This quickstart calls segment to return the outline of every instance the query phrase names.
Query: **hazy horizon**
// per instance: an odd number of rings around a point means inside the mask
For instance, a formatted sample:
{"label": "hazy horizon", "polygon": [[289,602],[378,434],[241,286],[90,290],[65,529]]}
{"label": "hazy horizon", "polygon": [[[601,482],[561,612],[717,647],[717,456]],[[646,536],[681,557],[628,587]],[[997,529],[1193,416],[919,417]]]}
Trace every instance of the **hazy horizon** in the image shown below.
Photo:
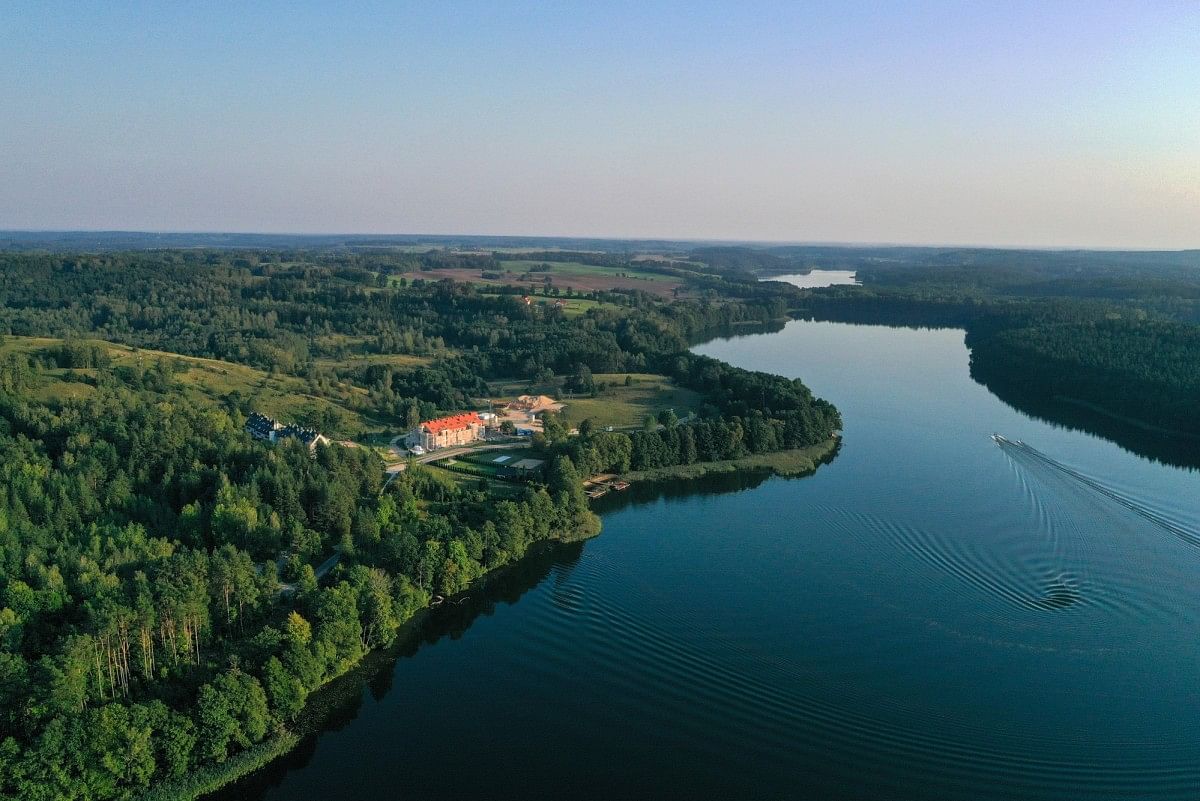
{"label": "hazy horizon", "polygon": [[528,234],[522,233],[436,232],[408,231],[354,231],[220,230],[85,228],[0,228],[0,235],[101,234],[161,236],[247,236],[314,238],[360,237],[405,238],[436,240],[477,239],[549,240],[590,240],[608,242],[648,242],[724,246],[871,248],[920,248],[986,250],[1129,252],[1183,252],[1200,250],[1200,246],[1172,248],[1127,246],[1102,247],[1085,244],[1044,245],[1015,243],[1002,245],[974,242],[895,242],[762,239],[658,236],[583,235],[567,233]]}
{"label": "hazy horizon", "polygon": [[527,9],[506,4],[380,5],[341,11],[270,3],[199,10],[134,4],[14,4],[0,36],[0,100],[7,112],[0,139],[0,230],[307,235],[495,236],[800,244],[1170,251],[1200,248],[1200,7],[1193,3],[1061,3],[982,7],[945,3],[861,5],[642,3]]}

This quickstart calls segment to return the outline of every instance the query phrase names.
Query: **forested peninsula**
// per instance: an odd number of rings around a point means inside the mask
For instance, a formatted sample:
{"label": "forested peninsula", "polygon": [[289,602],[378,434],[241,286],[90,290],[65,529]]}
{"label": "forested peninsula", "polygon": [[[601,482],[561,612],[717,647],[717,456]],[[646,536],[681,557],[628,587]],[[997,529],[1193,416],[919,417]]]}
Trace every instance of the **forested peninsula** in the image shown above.
{"label": "forested peninsula", "polygon": [[[614,282],[672,280],[668,292],[615,286],[576,290],[565,281],[495,286],[430,275],[473,256],[200,249],[135,252],[0,254],[0,796],[50,800],[194,797],[286,750],[295,740],[289,729],[311,692],[351,669],[369,650],[391,643],[401,625],[436,599],[454,597],[488,571],[510,564],[541,542],[589,537],[600,530],[581,483],[584,477],[742,459],[750,455],[828,446],[842,426],[837,410],[795,380],[740,369],[687,352],[690,343],[721,328],[780,319],[789,307],[780,295],[734,298],[692,284],[682,268],[665,266]],[[504,484],[412,462],[387,474],[379,431],[402,432],[423,419],[476,406],[500,382],[548,386],[589,410],[649,383],[695,401],[685,416],[669,408],[633,427],[548,417],[526,446],[547,468],[532,479]],[[261,407],[323,432],[328,442],[256,441],[244,425]]]}

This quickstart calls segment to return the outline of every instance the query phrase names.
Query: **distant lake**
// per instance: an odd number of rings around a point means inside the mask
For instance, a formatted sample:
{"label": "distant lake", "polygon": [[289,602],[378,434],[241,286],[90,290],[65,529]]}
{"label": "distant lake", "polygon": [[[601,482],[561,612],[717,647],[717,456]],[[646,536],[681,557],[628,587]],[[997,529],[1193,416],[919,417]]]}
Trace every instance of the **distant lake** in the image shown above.
{"label": "distant lake", "polygon": [[835,270],[813,270],[806,274],[789,274],[772,276],[760,279],[762,281],[779,281],[803,288],[816,288],[839,285],[859,285],[855,271]]}
{"label": "distant lake", "polygon": [[[223,798],[283,801],[404,798],[739,799],[1195,799],[1200,793],[1200,662],[1196,643],[1200,609],[1200,474],[1147,461],[1101,439],[1038,421],[1007,406],[970,378],[963,332],[793,321],[780,331],[711,342],[696,350],[745,367],[798,377],[840,407],[846,422],[838,457],[807,479],[732,476],[698,484],[639,487],[603,499],[604,532],[595,540],[554,549],[528,561],[461,608],[435,613],[403,654],[298,753],[226,792]],[[995,430],[1030,447],[1000,446],[989,437]]]}

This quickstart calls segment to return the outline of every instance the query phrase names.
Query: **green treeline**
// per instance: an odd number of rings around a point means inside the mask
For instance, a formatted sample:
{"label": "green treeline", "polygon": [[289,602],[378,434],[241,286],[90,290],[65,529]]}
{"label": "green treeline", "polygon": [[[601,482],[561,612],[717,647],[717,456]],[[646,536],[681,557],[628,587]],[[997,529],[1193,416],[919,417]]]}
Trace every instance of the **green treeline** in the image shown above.
{"label": "green treeline", "polygon": [[1200,434],[1200,326],[1162,320],[1153,321],[1103,318],[1084,322],[1005,328],[990,336],[969,338],[976,375],[993,383],[1037,385],[1046,395],[1088,401],[1109,411],[1171,430]]}

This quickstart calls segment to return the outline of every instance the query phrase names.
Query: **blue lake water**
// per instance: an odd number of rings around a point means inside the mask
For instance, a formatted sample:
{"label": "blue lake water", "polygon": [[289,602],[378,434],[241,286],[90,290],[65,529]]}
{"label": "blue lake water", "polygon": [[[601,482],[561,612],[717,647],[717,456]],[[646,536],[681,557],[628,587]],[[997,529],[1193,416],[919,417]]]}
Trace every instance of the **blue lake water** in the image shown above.
{"label": "blue lake water", "polygon": [[781,281],[802,288],[816,288],[839,285],[856,285],[860,283],[857,279],[856,271],[836,270],[813,270],[808,273],[802,274],[784,274],[761,279],[767,281]]}
{"label": "blue lake water", "polygon": [[[1007,406],[970,379],[963,333],[797,321],[778,332],[710,342],[696,350],[745,367],[798,377],[841,409],[846,431],[837,457],[803,479],[724,478],[687,487],[637,488],[607,504],[601,537],[537,556],[463,611],[432,617],[419,638],[329,727],[294,755],[231,790],[225,797],[254,799],[529,798],[1184,799],[1200,796],[1200,592],[1200,474],[1146,461],[1104,440],[1032,419]],[[993,443],[992,431],[1027,443],[1033,450]]]}

